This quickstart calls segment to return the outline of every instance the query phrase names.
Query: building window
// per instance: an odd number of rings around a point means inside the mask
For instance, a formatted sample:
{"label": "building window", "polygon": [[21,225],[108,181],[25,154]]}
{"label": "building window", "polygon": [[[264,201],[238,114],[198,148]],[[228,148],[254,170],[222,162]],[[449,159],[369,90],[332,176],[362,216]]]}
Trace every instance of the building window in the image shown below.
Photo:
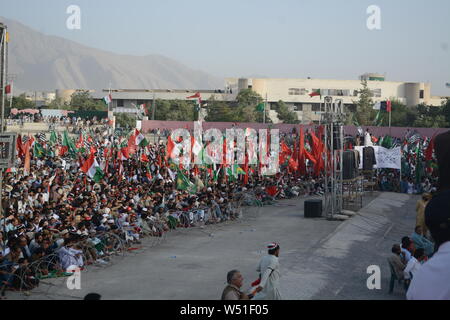
{"label": "building window", "polygon": [[290,95],[300,95],[300,89],[298,88],[289,88],[288,93]]}
{"label": "building window", "polygon": [[293,111],[303,111],[303,104],[299,103],[294,103],[293,107]]}
{"label": "building window", "polygon": [[371,90],[373,97],[381,97],[381,89],[374,89],[372,90]]}
{"label": "building window", "polygon": [[424,90],[420,90],[420,94],[419,97],[420,99],[424,99]]}
{"label": "building window", "polygon": [[139,106],[146,103],[146,101],[144,100],[137,100],[137,106]]}
{"label": "building window", "polygon": [[124,100],[122,99],[118,99],[117,102],[117,107],[124,107]]}
{"label": "building window", "polygon": [[291,95],[305,95],[306,93],[306,89],[304,88],[289,88],[288,90],[288,94]]}
{"label": "building window", "polygon": [[311,111],[316,112],[317,112],[321,111],[320,104],[321,103],[315,103],[311,105]]}

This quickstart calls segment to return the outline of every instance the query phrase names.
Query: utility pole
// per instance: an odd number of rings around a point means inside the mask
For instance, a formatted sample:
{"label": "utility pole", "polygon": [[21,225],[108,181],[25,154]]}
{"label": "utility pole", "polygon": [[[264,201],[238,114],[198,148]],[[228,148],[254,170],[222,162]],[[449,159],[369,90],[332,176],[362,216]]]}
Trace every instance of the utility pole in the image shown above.
{"label": "utility pole", "polygon": [[[1,34],[0,45],[0,73],[1,77],[0,81],[1,87],[1,127],[0,132],[3,133],[5,127],[4,123],[5,97],[6,73],[6,57],[7,47],[6,49],[7,43],[7,27],[0,22],[0,30]],[[0,215],[3,219],[3,232],[6,237],[6,217],[3,212],[3,170],[4,169],[0,168]],[[3,249],[2,247],[3,253],[6,249],[6,239],[3,239]]]}
{"label": "utility pole", "polygon": [[152,109],[152,120],[155,120],[155,114],[156,104],[155,97],[155,93],[153,90],[153,94]]}

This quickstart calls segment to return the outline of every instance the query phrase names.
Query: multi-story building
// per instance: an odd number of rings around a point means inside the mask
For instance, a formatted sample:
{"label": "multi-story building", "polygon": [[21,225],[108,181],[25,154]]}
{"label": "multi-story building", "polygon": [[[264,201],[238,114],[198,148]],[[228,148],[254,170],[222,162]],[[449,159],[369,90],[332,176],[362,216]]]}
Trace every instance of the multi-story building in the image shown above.
{"label": "multi-story building", "polygon": [[[385,81],[384,75],[367,73],[356,80],[304,79],[245,78],[226,78],[224,90],[190,90],[150,89],[146,90],[128,89],[111,90],[112,102],[110,106],[110,111],[133,113],[137,111],[137,106],[144,104],[151,107],[156,99],[167,100],[186,100],[199,91],[204,102],[212,98],[219,101],[234,102],[238,93],[244,89],[251,89],[258,93],[266,100],[270,118],[275,123],[279,122],[275,108],[275,104],[281,100],[293,111],[297,113],[298,118],[302,123],[319,122],[323,111],[324,96],[331,96],[334,100],[341,99],[344,105],[354,105],[359,98],[358,91],[362,88],[361,81],[366,79],[368,87],[372,92],[374,102],[389,100],[397,100],[410,107],[423,103],[434,106],[440,106],[445,99],[441,97],[431,96],[431,87],[430,83],[412,82],[399,82]],[[109,90],[100,91],[93,94],[96,99],[101,99],[108,94]],[[313,91],[320,91],[321,96],[309,96]]]}
{"label": "multi-story building", "polygon": [[[410,107],[423,103],[434,106],[440,106],[444,98],[440,97],[431,96],[431,87],[430,83],[397,82],[385,81],[384,75],[374,74],[364,74],[357,80],[348,80],[304,79],[284,79],[262,78],[230,78],[226,79],[226,86],[237,92],[244,89],[250,88],[262,96],[267,102],[271,118],[274,122],[278,122],[277,114],[273,106],[280,100],[286,103],[291,110],[297,113],[298,119],[305,123],[319,121],[323,106],[324,96],[330,96],[335,100],[340,98],[345,105],[353,105],[358,98],[358,90],[362,89],[361,80],[367,80],[368,87],[372,92],[373,96],[372,100],[375,102],[387,100],[397,100]],[[309,96],[313,91],[320,91],[321,96]]]}

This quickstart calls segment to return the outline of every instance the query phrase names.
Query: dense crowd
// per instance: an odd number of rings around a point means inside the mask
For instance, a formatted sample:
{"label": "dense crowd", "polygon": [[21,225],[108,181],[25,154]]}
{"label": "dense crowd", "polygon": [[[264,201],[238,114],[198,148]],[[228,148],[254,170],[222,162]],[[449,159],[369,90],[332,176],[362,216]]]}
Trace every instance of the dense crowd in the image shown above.
{"label": "dense crowd", "polygon": [[[259,205],[272,204],[275,200],[301,196],[322,195],[325,189],[323,172],[317,172],[313,161],[306,161],[303,169],[288,159],[298,152],[290,135],[284,135],[280,138],[291,151],[287,151],[285,162],[280,163],[280,172],[274,176],[261,176],[257,167],[247,168],[245,174],[229,175],[225,169],[213,171],[211,167],[195,166],[182,170],[168,159],[165,139],[152,144],[139,145],[134,143],[137,133],[132,131],[131,136],[111,135],[105,122],[101,129],[91,127],[99,121],[84,120],[86,126],[76,139],[60,138],[47,140],[47,136],[23,137],[18,141],[18,155],[16,165],[5,173],[0,238],[1,251],[0,262],[0,278],[4,287],[20,289],[30,289],[39,284],[39,279],[53,275],[63,275],[74,266],[81,268],[87,264],[104,264],[115,249],[113,238],[125,244],[123,250],[141,242],[141,237],[161,237],[171,229],[196,226],[208,223],[217,223],[238,218],[241,205]],[[92,155],[98,163],[100,176],[89,175],[83,168]],[[379,171],[378,176],[381,190],[386,190],[386,183],[399,179],[390,172]],[[169,132],[159,129],[151,133],[160,137],[167,137]],[[306,138],[305,148],[313,153],[313,143]],[[189,188],[180,187],[180,176],[188,181]],[[80,120],[67,118],[62,120],[77,124]],[[425,185],[431,181],[424,180]]]}

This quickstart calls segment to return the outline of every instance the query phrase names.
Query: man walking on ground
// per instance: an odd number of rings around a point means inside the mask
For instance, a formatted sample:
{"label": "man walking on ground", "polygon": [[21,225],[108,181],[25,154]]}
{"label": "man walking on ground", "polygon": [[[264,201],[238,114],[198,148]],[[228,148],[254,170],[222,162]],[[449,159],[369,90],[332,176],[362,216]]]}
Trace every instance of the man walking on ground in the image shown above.
{"label": "man walking on ground", "polygon": [[280,277],[278,256],[279,257],[280,248],[279,244],[275,243],[271,243],[267,246],[268,250],[268,255],[264,256],[261,260],[256,271],[260,273],[260,282],[256,290],[257,294],[255,294],[254,300],[281,300],[281,296],[279,292],[279,279]]}

